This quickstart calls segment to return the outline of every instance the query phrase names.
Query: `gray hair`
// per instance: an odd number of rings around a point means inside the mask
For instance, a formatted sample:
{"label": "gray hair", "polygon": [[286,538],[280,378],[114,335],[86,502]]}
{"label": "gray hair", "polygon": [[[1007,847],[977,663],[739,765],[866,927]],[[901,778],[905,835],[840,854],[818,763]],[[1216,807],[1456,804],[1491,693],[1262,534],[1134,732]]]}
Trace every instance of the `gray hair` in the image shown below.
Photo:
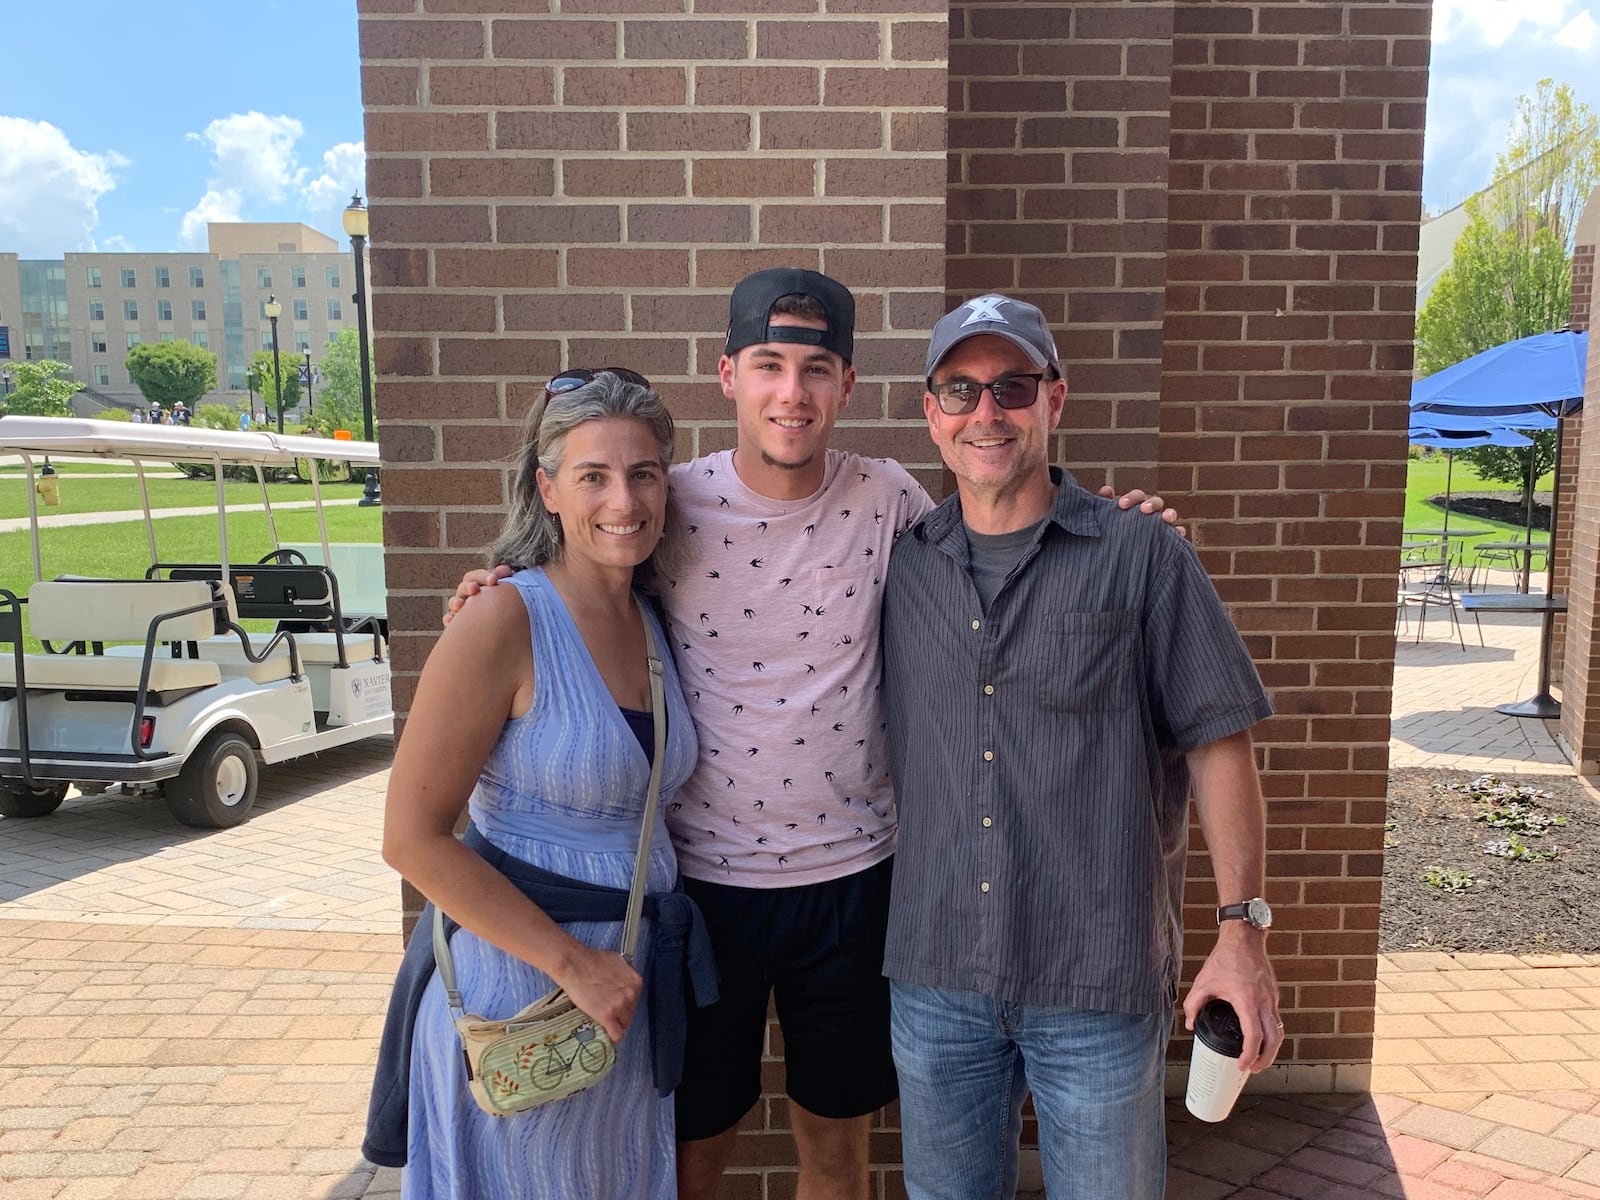
{"label": "gray hair", "polygon": [[[505,563],[519,569],[560,561],[565,550],[559,519],[545,507],[538,488],[537,473],[542,468],[549,477],[556,476],[569,432],[596,419],[632,419],[644,423],[656,441],[663,470],[671,463],[674,447],[674,421],[657,392],[608,372],[602,372],[587,384],[570,391],[541,397],[529,410],[517,459],[510,507],[500,535],[485,551],[489,566]],[[643,566],[658,564],[661,546]],[[669,529],[673,524],[669,499]]]}

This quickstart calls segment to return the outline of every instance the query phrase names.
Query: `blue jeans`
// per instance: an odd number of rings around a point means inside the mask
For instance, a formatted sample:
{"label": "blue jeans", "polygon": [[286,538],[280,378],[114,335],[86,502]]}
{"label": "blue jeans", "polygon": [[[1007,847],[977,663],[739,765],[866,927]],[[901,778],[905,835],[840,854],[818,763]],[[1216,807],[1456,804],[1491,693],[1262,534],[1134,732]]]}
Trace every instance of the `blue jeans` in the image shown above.
{"label": "blue jeans", "polygon": [[1032,1090],[1047,1193],[1051,1200],[1160,1200],[1165,1186],[1164,1065],[1171,1013],[1140,1016],[1014,1004],[975,993],[891,981],[892,1047],[899,1079],[906,1191],[913,1200],[1008,1200],[1016,1190],[1023,1097]]}

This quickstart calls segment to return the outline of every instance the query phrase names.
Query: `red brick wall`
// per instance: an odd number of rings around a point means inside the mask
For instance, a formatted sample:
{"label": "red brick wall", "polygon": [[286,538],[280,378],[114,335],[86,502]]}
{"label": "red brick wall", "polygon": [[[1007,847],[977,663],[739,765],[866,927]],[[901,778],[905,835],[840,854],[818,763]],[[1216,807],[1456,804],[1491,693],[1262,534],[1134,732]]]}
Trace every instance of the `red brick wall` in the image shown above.
{"label": "red brick wall", "polygon": [[[1582,443],[1583,415],[1582,409],[1564,420],[1562,471],[1555,490],[1558,513],[1557,531],[1552,550],[1555,570],[1552,583],[1554,594],[1567,594],[1570,588],[1573,559],[1573,522],[1580,499],[1579,482],[1580,463],[1583,457]],[[1569,327],[1576,330],[1589,330],[1591,323],[1596,248],[1592,243],[1574,246],[1572,269],[1572,291]],[[1568,617],[1559,614],[1555,620],[1551,653],[1552,680],[1562,684],[1567,640]]]}
{"label": "red brick wall", "polygon": [[960,3],[951,5],[948,281],[952,304],[987,291],[1001,291],[1035,302],[1055,327],[1071,390],[1054,454],[1087,485],[1152,486],[1157,447],[1167,203],[1168,97],[1172,60],[1172,7],[1119,0],[1111,3],[1057,4]]}
{"label": "red brick wall", "polygon": [[[1256,731],[1269,807],[1269,897],[1282,914],[1271,944],[1284,990],[1287,1078],[1309,1086],[1360,1087],[1370,1060],[1392,677],[1394,598],[1402,510],[1430,12],[1427,4],[1214,4],[1182,0],[1175,21],[1166,307],[1159,483],[1197,517],[1196,546],[1252,649],[1279,713]],[[1194,932],[1193,954],[1205,949],[1215,893],[1199,860],[1192,862],[1186,926]]]}
{"label": "red brick wall", "polygon": [[[1582,415],[1566,418],[1568,430],[1562,474],[1560,520],[1564,528],[1558,531],[1555,590],[1569,594],[1569,614],[1557,628],[1551,659],[1561,663],[1561,694],[1563,709],[1559,725],[1561,739],[1582,773],[1600,773],[1600,437],[1582,438]],[[1586,410],[1600,394],[1600,349],[1591,329],[1595,298],[1596,243],[1600,241],[1600,194],[1593,194],[1579,220],[1573,266],[1571,327],[1591,330]]]}

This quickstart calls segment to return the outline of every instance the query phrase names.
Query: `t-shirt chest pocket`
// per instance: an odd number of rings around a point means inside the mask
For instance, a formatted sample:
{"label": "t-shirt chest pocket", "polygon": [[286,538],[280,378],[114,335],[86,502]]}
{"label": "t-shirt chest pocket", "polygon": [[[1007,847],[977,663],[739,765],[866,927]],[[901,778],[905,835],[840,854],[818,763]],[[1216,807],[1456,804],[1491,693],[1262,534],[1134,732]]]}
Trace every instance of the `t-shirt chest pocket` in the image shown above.
{"label": "t-shirt chest pocket", "polygon": [[1137,631],[1136,613],[1125,610],[1096,612],[1048,612],[1043,614],[1031,646],[1020,646],[1035,696],[1044,709],[1057,712],[1092,712],[1123,709],[1136,702],[1134,663]]}

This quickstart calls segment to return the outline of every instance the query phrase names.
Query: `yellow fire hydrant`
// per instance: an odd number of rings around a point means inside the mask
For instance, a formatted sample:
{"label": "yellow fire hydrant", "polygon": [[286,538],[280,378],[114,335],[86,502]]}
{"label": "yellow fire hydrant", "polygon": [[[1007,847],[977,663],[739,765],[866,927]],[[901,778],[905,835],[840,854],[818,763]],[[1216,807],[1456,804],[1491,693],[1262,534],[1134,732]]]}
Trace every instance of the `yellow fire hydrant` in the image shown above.
{"label": "yellow fire hydrant", "polygon": [[35,484],[35,490],[46,506],[60,506],[59,479],[56,471],[47,461],[42,468]]}

